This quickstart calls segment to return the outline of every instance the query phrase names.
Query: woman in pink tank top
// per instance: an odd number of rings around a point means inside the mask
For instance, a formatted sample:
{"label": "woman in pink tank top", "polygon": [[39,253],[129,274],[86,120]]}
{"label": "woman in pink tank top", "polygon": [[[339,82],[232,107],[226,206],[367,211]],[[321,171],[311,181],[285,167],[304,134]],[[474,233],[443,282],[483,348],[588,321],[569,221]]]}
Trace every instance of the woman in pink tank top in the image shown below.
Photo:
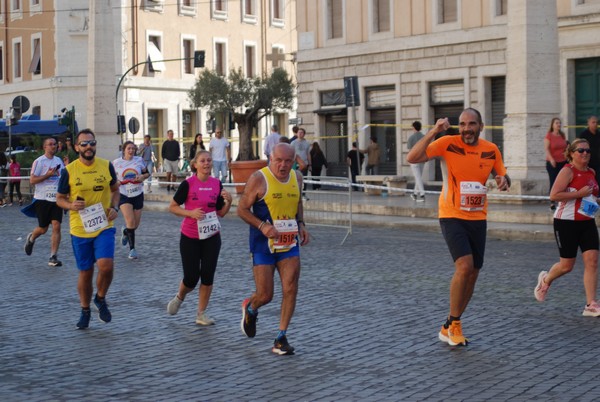
{"label": "woman in pink tank top", "polygon": [[196,324],[205,326],[214,324],[215,320],[206,313],[211,293],[221,245],[220,226],[219,219],[227,214],[231,205],[232,197],[223,187],[219,180],[210,176],[212,169],[212,158],[210,152],[201,149],[196,155],[191,164],[192,170],[195,174],[184,181],[178,188],[169,206],[169,212],[184,218],[181,227],[180,248],[183,270],[183,278],[180,283],[178,292],[172,300],[168,303],[167,312],[173,316],[177,313],[187,294],[192,291],[200,281],[198,308],[196,318]]}

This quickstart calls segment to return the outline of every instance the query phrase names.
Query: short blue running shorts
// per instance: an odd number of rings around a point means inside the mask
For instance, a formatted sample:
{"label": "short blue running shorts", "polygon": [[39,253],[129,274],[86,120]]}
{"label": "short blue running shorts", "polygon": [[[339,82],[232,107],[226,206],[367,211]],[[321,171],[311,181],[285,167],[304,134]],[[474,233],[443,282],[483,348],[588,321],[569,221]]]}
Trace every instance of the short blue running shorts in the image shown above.
{"label": "short blue running shorts", "polygon": [[84,238],[71,235],[72,245],[78,269],[82,271],[86,271],[93,268],[94,264],[98,259],[105,258],[114,258],[115,246],[115,237],[116,229],[112,227],[102,231],[98,236],[91,238]]}
{"label": "short blue running shorts", "polygon": [[280,261],[289,258],[295,257],[300,255],[299,246],[297,246],[286,252],[270,253],[252,253],[253,266],[262,265],[269,265],[274,266]]}

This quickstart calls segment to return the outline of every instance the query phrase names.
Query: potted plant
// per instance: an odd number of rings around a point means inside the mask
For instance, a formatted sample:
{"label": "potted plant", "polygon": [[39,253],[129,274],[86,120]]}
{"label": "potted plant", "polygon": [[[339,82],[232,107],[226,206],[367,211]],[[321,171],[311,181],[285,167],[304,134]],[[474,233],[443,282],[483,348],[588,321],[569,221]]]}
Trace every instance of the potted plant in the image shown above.
{"label": "potted plant", "polygon": [[[207,69],[202,71],[194,86],[189,92],[189,98],[192,105],[197,108],[203,107],[208,108],[212,113],[228,112],[237,126],[239,133],[239,153],[235,161],[231,166],[234,182],[246,182],[247,178],[242,178],[237,170],[242,165],[248,165],[250,161],[256,161],[260,157],[254,154],[252,143],[253,132],[260,120],[269,115],[275,110],[287,110],[293,106],[294,94],[294,85],[288,73],[283,68],[276,68],[268,75],[252,78],[245,77],[243,71],[239,68],[229,72],[228,76],[219,75],[216,71]],[[251,172],[265,165],[267,161],[263,161],[257,166],[250,167]]]}

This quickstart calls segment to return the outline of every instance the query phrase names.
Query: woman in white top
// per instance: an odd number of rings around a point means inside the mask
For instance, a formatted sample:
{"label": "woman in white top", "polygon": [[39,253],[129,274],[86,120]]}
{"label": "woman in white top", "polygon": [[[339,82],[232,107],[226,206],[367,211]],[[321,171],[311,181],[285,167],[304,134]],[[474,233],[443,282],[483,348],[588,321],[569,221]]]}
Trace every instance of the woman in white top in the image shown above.
{"label": "woman in white top", "polygon": [[121,242],[123,246],[129,245],[130,249],[129,254],[129,259],[137,259],[138,257],[135,247],[135,231],[139,226],[141,219],[144,198],[143,189],[143,183],[150,175],[142,158],[136,155],[136,145],[131,141],[126,141],[123,145],[123,156],[113,161],[113,165],[117,174],[117,178],[120,182],[120,196],[119,207],[123,214],[125,225],[122,230]]}

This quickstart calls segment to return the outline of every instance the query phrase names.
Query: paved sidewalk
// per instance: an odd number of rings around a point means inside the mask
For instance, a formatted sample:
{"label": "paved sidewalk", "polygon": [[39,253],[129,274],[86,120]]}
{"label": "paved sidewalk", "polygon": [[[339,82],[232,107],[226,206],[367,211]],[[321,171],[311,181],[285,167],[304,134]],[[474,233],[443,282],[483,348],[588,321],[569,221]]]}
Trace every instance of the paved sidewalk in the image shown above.
{"label": "paved sidewalk", "polygon": [[297,352],[296,356],[275,356],[269,351],[276,333],[281,296],[278,287],[272,304],[261,308],[256,339],[246,339],[239,329],[240,303],[253,289],[247,242],[247,226],[232,214],[223,220],[223,246],[209,311],[218,323],[205,329],[194,324],[197,299],[191,292],[176,317],[166,314],[166,304],[176,291],[182,273],[178,249],[180,219],[167,213],[146,211],[136,237],[141,259],[129,262],[125,248],[117,247],[115,278],[107,300],[114,316],[110,324],[101,324],[94,313],[89,331],[74,330],[79,313],[76,285],[77,275],[65,221],[59,257],[65,262],[62,268],[48,268],[49,235],[37,240],[32,256],[26,256],[22,249],[25,236],[36,223],[13,208],[0,209],[0,229],[2,233],[0,299],[0,401],[184,401],[293,401],[502,400],[587,401],[599,400],[598,319],[581,316],[584,300],[581,263],[553,286],[545,303],[537,303],[532,296],[538,272],[559,258],[553,242],[488,240],[485,265],[472,301],[463,318],[465,334],[473,341],[468,347],[452,348],[438,341],[437,332],[447,312],[449,281],[454,269],[441,235],[395,228],[357,226],[344,245],[338,245],[343,233],[335,228],[309,227],[314,241],[302,250],[303,267],[297,309],[287,335]]}

